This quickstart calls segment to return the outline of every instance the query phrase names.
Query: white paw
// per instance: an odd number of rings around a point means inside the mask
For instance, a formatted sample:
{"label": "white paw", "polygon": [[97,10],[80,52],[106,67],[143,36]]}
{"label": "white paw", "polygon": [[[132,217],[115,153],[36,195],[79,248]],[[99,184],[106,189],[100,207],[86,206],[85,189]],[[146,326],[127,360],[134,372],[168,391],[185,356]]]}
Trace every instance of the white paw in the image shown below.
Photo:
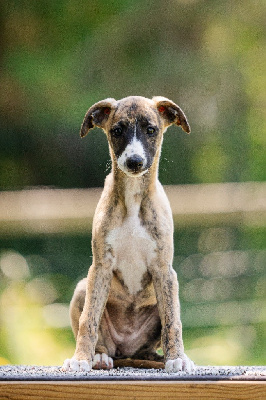
{"label": "white paw", "polygon": [[99,354],[101,353],[96,353],[93,360],[92,367],[95,369],[109,369],[113,368],[113,359],[106,354],[105,353]]}
{"label": "white paw", "polygon": [[168,360],[165,365],[165,368],[166,372],[170,373],[174,373],[178,372],[183,371],[190,373],[191,372],[195,369],[195,365],[193,361],[192,361],[184,354],[183,356],[173,360]]}
{"label": "white paw", "polygon": [[64,371],[85,372],[89,371],[92,369],[92,365],[91,361],[90,363],[86,360],[76,360],[74,357],[70,359],[66,359],[63,364],[62,369]]}

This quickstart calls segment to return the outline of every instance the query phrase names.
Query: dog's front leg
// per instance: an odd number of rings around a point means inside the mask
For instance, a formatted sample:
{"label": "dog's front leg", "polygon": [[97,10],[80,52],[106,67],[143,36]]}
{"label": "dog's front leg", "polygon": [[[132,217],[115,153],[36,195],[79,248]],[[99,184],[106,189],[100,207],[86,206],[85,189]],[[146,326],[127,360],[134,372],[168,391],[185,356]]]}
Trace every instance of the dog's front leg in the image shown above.
{"label": "dog's front leg", "polygon": [[165,368],[167,372],[176,372],[184,370],[189,372],[194,369],[194,363],[185,355],[182,334],[182,326],[180,316],[179,289],[176,272],[172,268],[171,263],[160,268],[156,267],[153,273],[153,282],[156,294],[158,306],[162,327],[162,345],[165,358]]}
{"label": "dog's front leg", "polygon": [[92,367],[92,363],[94,356],[95,348],[98,338],[98,329],[100,320],[108,297],[112,276],[112,271],[110,267],[98,263],[90,267],[88,275],[85,302],[83,310],[79,320],[79,329],[78,333],[75,353],[72,359],[67,359],[64,363],[63,368],[64,370],[85,371],[89,371]]}

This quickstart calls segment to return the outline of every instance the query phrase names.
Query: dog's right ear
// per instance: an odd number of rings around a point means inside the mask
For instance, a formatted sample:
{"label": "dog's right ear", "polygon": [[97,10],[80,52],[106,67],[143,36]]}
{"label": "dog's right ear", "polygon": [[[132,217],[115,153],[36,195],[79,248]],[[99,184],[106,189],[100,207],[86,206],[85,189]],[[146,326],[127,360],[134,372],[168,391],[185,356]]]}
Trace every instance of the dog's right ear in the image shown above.
{"label": "dog's right ear", "polygon": [[116,108],[116,104],[117,104],[116,100],[112,98],[108,98],[106,99],[101,101],[95,104],[91,107],[90,107],[85,116],[82,125],[81,124],[80,135],[81,137],[85,137],[90,129],[91,129],[95,126],[99,127],[104,129],[106,123],[112,110]]}

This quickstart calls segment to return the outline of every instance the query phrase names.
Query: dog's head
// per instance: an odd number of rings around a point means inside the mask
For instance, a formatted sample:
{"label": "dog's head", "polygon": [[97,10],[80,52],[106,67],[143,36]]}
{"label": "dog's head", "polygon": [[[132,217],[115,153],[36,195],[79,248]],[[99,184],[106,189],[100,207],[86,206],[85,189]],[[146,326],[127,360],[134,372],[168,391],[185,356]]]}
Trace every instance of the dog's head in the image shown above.
{"label": "dog's head", "polygon": [[126,174],[130,176],[140,176],[147,172],[152,165],[156,154],[160,154],[161,145],[164,131],[172,124],[180,125],[186,133],[190,133],[190,128],[185,115],[179,106],[170,100],[163,97],[153,97],[151,100],[144,97],[136,96],[130,96],[118,101],[111,98],[106,99],[95,104],[87,111],[81,127],[80,135],[83,137],[95,126],[102,128],[107,135],[111,153],[116,161],[119,168]]}

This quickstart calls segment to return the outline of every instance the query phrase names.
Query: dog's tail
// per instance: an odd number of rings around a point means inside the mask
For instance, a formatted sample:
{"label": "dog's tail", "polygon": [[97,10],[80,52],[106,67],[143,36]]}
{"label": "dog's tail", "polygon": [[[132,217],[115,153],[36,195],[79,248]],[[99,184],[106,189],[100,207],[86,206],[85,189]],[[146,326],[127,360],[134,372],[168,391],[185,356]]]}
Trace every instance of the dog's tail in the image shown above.
{"label": "dog's tail", "polygon": [[164,369],[165,365],[164,362],[158,361],[147,360],[143,360],[133,359],[128,358],[126,359],[120,359],[114,360],[114,367],[116,368],[121,367],[121,368],[125,367],[129,367],[141,369]]}

